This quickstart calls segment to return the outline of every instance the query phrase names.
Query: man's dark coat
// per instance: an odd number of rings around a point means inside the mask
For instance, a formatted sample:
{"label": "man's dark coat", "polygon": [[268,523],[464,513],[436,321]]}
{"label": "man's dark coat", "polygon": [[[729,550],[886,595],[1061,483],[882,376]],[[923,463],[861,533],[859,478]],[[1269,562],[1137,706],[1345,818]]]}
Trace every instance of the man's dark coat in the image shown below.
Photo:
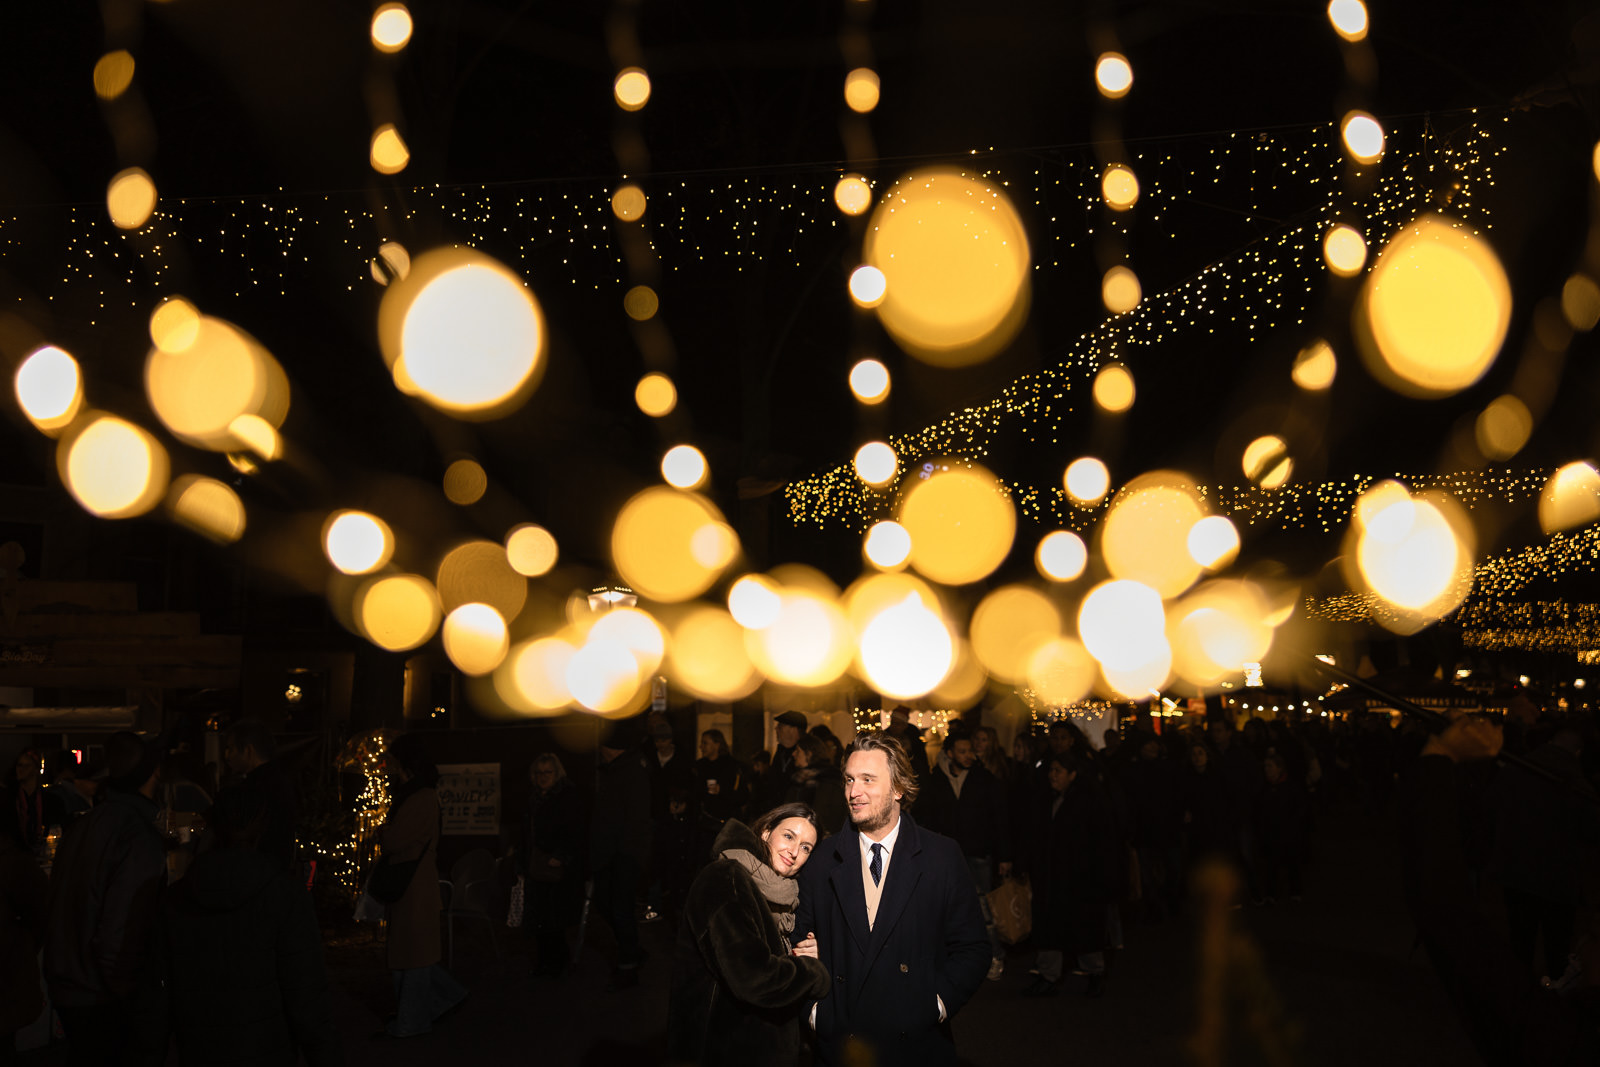
{"label": "man's dark coat", "polygon": [[816,932],[820,958],[834,981],[831,994],[818,1004],[816,1019],[820,1063],[845,1063],[852,1039],[869,1047],[878,1067],[905,1065],[953,1065],[958,1061],[950,1026],[939,1022],[939,999],[952,1019],[984,981],[992,954],[968,863],[955,841],[919,827],[914,820],[902,812],[898,837],[888,868],[875,924],[868,930],[858,834],[852,827],[821,842],[801,874],[801,895],[795,936]]}

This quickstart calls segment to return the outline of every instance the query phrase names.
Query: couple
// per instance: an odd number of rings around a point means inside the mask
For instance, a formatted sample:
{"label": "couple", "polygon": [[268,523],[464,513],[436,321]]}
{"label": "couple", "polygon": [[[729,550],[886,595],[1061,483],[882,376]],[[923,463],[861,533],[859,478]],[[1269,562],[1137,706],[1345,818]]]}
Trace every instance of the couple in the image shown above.
{"label": "couple", "polygon": [[846,752],[843,783],[851,825],[818,844],[814,813],[804,804],[788,804],[761,816],[750,829],[730,820],[713,847],[714,862],[699,875],[687,897],[676,950],[669,1029],[669,1058],[673,1063],[792,1065],[798,1060],[801,1021],[816,1031],[819,1063],[856,1062],[864,1051],[881,1067],[899,1064],[956,1064],[956,1053],[948,1021],[983,983],[992,953],[967,862],[954,841],[921,828],[903,811],[916,799],[917,783],[900,742],[875,731],[858,736]]}

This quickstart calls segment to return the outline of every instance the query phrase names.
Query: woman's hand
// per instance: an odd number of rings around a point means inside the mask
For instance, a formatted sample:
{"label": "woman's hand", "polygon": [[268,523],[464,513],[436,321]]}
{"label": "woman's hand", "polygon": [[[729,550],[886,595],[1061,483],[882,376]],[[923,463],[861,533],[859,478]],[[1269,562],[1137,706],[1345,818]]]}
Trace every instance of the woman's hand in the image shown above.
{"label": "woman's hand", "polygon": [[808,956],[814,959],[819,959],[816,938],[814,932],[807,934],[806,938],[794,945],[791,951],[793,956]]}

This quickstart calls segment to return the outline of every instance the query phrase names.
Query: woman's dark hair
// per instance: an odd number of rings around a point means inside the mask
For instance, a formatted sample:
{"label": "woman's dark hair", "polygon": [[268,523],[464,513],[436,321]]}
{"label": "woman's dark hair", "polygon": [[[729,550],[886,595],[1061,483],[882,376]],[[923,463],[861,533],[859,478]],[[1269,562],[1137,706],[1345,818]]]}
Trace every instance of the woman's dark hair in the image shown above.
{"label": "woman's dark hair", "polygon": [[424,787],[432,787],[436,785],[439,775],[437,768],[424,754],[422,740],[418,734],[402,734],[390,740],[386,748],[387,755],[415,781]]}
{"label": "woman's dark hair", "polygon": [[722,731],[718,728],[711,728],[702,732],[701,738],[711,738],[718,746],[718,759],[727,755],[729,750],[726,738]]}
{"label": "woman's dark hair", "polygon": [[821,763],[826,761],[826,752],[821,741],[808,733],[802,733],[797,740],[795,747],[805,752],[809,767],[814,767]]}
{"label": "woman's dark hair", "polygon": [[1049,757],[1048,763],[1060,765],[1066,771],[1073,774],[1079,774],[1088,768],[1088,762],[1073,749],[1065,752],[1053,754]]}
{"label": "woman's dark hair", "polygon": [[831,746],[831,751],[823,753],[826,758],[834,759],[842,752],[844,747],[842,743],[829,727],[823,724],[819,724],[809,729],[809,734],[821,741],[824,745]]}
{"label": "woman's dark hair", "polygon": [[794,802],[780,805],[759,816],[751,822],[750,829],[758,838],[789,818],[802,818],[809,822],[820,834],[815,811],[806,803]]}

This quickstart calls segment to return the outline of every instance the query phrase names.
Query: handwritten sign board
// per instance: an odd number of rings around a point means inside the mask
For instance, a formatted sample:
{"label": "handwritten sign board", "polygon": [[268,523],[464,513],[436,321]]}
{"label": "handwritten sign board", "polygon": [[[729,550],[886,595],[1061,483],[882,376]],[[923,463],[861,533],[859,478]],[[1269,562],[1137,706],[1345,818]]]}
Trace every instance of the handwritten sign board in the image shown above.
{"label": "handwritten sign board", "polygon": [[437,791],[441,811],[443,835],[498,835],[501,791],[499,762],[476,764],[441,764],[438,768],[440,775]]}

